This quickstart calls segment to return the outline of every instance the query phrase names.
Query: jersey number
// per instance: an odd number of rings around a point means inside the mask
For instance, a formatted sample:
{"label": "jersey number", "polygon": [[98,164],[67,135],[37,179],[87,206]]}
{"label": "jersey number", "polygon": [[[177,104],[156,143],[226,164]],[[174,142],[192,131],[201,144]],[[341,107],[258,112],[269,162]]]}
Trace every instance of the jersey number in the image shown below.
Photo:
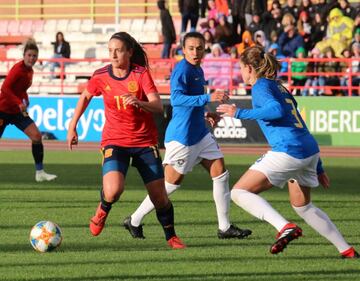
{"label": "jersey number", "polygon": [[114,98],[116,101],[117,109],[120,110],[121,110],[122,106],[125,110],[126,109],[126,105],[123,104],[124,97],[122,96],[114,96]]}
{"label": "jersey number", "polygon": [[291,112],[293,116],[294,116],[297,121],[297,122],[293,124],[298,128],[303,128],[303,125],[298,114],[298,113],[292,100],[288,98],[285,99],[286,103],[290,104],[292,108]]}

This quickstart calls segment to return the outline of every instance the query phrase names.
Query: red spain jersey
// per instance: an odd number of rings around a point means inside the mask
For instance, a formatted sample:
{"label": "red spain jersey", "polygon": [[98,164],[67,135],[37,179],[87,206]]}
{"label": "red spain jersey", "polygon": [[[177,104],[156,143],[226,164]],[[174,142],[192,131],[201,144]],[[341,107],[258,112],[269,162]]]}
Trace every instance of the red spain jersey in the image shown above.
{"label": "red spain jersey", "polygon": [[158,134],[154,119],[153,114],[131,105],[124,106],[122,96],[129,93],[136,96],[140,101],[147,101],[147,94],[158,92],[149,72],[146,68],[136,65],[132,65],[131,69],[127,76],[122,78],[118,78],[113,74],[111,64],[104,67],[95,71],[87,86],[87,91],[94,96],[103,96],[105,112],[105,123],[103,131],[101,144],[103,147],[107,145],[115,145],[125,147],[146,147],[158,144]]}
{"label": "red spain jersey", "polygon": [[2,85],[0,93],[0,111],[6,113],[11,114],[15,114],[20,113],[19,105],[25,101],[27,104],[29,101],[28,96],[26,91],[30,87],[32,83],[33,73],[33,69],[25,66],[24,61],[20,61],[13,66],[10,70]]}

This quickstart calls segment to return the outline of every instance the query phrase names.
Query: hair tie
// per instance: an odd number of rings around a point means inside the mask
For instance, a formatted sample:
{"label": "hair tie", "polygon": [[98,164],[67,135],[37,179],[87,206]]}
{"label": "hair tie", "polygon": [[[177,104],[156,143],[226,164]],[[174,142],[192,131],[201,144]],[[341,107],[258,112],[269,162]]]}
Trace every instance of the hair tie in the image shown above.
{"label": "hair tie", "polygon": [[265,54],[264,50],[263,52],[262,50],[260,54],[261,58],[264,58]]}

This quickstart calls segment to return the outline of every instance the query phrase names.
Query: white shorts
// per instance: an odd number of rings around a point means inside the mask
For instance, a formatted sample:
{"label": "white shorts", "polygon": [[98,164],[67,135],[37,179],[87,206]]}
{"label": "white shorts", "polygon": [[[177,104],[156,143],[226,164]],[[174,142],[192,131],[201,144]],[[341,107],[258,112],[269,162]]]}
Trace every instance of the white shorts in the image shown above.
{"label": "white shorts", "polygon": [[194,145],[190,146],[186,146],[176,141],[172,141],[165,144],[165,154],[163,164],[167,164],[172,166],[177,172],[183,175],[191,171],[192,171],[193,167],[199,163],[204,159],[211,160],[220,159],[224,157],[217,143],[211,133],[208,133],[201,141]]}
{"label": "white shorts", "polygon": [[298,159],[291,156],[285,153],[281,152],[268,151],[268,152],[256,161],[249,169],[259,171],[266,175],[271,184],[282,188],[287,182],[288,180],[293,179],[297,180],[300,185],[308,187],[316,187],[319,185],[317,173],[317,166],[319,159],[319,153],[316,154],[304,159]]}

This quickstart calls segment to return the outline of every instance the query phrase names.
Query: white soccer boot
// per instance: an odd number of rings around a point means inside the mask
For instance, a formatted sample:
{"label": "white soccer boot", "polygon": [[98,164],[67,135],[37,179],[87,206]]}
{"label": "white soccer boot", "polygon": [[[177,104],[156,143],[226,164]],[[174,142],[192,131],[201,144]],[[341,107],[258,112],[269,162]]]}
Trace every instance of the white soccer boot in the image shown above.
{"label": "white soccer boot", "polygon": [[51,181],[57,178],[57,176],[55,175],[46,173],[44,170],[40,170],[36,171],[35,179],[37,181],[35,182]]}

